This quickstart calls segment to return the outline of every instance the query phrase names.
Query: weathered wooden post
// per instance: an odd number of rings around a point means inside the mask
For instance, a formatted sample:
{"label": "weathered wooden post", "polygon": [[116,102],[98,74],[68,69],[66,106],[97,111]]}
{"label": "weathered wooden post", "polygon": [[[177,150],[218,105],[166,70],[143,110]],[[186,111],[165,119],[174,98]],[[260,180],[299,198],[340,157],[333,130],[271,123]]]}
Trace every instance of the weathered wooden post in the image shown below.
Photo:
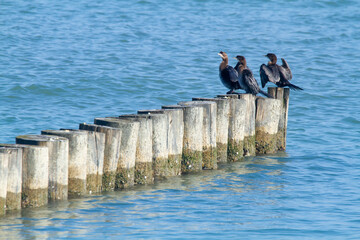
{"label": "weathered wooden post", "polygon": [[256,152],[255,143],[255,123],[256,107],[255,102],[256,96],[255,96],[251,94],[240,94],[238,98],[243,99],[246,101],[245,122],[246,122],[245,128],[244,145],[244,156],[255,156]]}
{"label": "weathered wooden post", "polygon": [[281,102],[281,113],[279,123],[278,135],[277,144],[277,148],[280,152],[286,150],[286,141],[287,127],[288,115],[289,101],[290,89],[288,88],[268,87],[268,93],[276,99],[279,99]]}
{"label": "weathered wooden post", "polygon": [[81,123],[79,129],[87,133],[88,135],[87,157],[87,161],[86,166],[87,166],[86,185],[86,190],[88,194],[97,193],[102,192],[102,183],[104,164],[105,137],[105,133],[99,132],[83,129],[81,129]]}
{"label": "weathered wooden post", "polygon": [[69,140],[68,168],[68,196],[73,197],[80,196],[86,194],[87,157],[88,135],[85,131],[67,130],[45,130],[41,131],[41,135],[53,135],[63,137]]}
{"label": "weathered wooden post", "polygon": [[277,150],[277,136],[279,123],[281,112],[281,101],[276,99],[258,97],[256,101],[256,148],[257,154],[264,154],[275,153]]}
{"label": "weathered wooden post", "polygon": [[246,100],[240,99],[238,94],[228,94],[226,95],[218,95],[218,98],[228,99],[230,106],[229,126],[228,131],[228,148],[227,157],[229,162],[232,162],[242,160],[244,157],[244,146],[245,128],[248,122],[245,122],[246,108]]}
{"label": "weathered wooden post", "polygon": [[120,153],[121,137],[122,133],[121,129],[111,127],[107,126],[102,126],[94,124],[89,124],[83,123],[79,125],[79,129],[83,130],[92,131],[105,134],[104,144],[103,161],[102,166],[103,164],[103,170],[98,172],[99,176],[98,179],[100,178],[100,174],[102,175],[101,179],[102,187],[102,191],[113,191],[116,187],[116,180],[117,168],[119,160]]}
{"label": "weathered wooden post", "polygon": [[7,146],[0,146],[0,152],[3,153],[8,154],[9,159],[8,162],[8,173],[6,201],[6,210],[16,210],[21,209],[21,199],[22,177],[22,148],[17,148],[10,144]]}
{"label": "weathered wooden post", "polygon": [[177,103],[180,105],[189,106],[200,106],[203,108],[203,112],[202,143],[202,169],[217,169],[217,160],[216,137],[216,123],[217,107],[216,102],[212,101],[186,101]]}
{"label": "weathered wooden post", "polygon": [[122,115],[116,118],[119,119],[124,119],[139,122],[139,128],[137,144],[136,152],[135,173],[135,184],[150,184],[154,182],[154,177],[152,157],[152,121],[151,116],[147,115],[140,114],[128,114],[126,115]]}
{"label": "weathered wooden post", "polygon": [[49,161],[48,148],[46,147],[40,146],[20,145],[23,149],[23,154],[22,165],[23,169],[22,176],[22,208],[31,207],[39,207],[48,204],[48,165]]}
{"label": "weathered wooden post", "polygon": [[1,152],[0,153],[0,216],[5,214],[6,204],[7,189],[8,173],[8,162],[9,156],[7,153]]}
{"label": "weathered wooden post", "polygon": [[[202,136],[203,122],[203,106],[180,106],[183,110],[184,129],[183,142],[183,148],[181,168],[182,173],[196,172],[202,170],[202,150],[203,140]],[[166,106],[167,109],[171,108],[171,106]]]}
{"label": "weathered wooden post", "polygon": [[106,126],[116,129],[121,132],[121,136],[119,139],[118,156],[117,161],[115,167],[115,188],[120,189],[126,188],[130,187],[134,185],[135,173],[135,168],[136,150],[139,128],[139,124],[140,123],[126,120],[122,120],[115,118],[96,118],[94,121],[95,124]]}
{"label": "weathered wooden post", "polygon": [[[9,180],[16,178],[18,178],[18,172],[21,171],[21,180],[14,181],[14,186],[16,193],[20,192],[17,183],[21,182],[21,208],[32,207],[39,207],[48,204],[48,165],[49,161],[48,148],[43,146],[26,145],[18,144],[0,144],[0,148],[20,148],[22,153],[22,159],[20,165],[15,166],[16,169],[12,169],[9,174],[14,174]],[[14,162],[18,161],[17,157]],[[14,164],[11,162],[10,166]]]}
{"label": "weathered wooden post", "polygon": [[181,175],[181,167],[183,147],[184,126],[183,115],[183,107],[176,105],[171,106],[161,106],[168,118],[168,137],[167,141],[168,149],[169,172],[173,175]]}
{"label": "weathered wooden post", "polygon": [[19,144],[34,145],[47,147],[49,156],[48,171],[49,182],[48,191],[48,196],[50,200],[66,200],[68,197],[68,161],[69,143],[68,139],[61,137],[57,136],[43,135],[22,135],[16,137],[16,143]]}
{"label": "weathered wooden post", "polygon": [[217,106],[216,123],[216,139],[217,157],[217,161],[220,162],[227,162],[228,141],[229,127],[230,107],[230,103],[231,102],[226,99],[222,98],[193,98],[193,101],[212,101],[216,102]]}
{"label": "weathered wooden post", "polygon": [[153,163],[154,177],[159,178],[173,176],[172,167],[168,159],[169,152],[168,147],[168,131],[169,127],[168,122],[168,117],[161,108],[156,110],[139,110],[137,114],[147,114],[151,116],[152,122],[152,151]]}

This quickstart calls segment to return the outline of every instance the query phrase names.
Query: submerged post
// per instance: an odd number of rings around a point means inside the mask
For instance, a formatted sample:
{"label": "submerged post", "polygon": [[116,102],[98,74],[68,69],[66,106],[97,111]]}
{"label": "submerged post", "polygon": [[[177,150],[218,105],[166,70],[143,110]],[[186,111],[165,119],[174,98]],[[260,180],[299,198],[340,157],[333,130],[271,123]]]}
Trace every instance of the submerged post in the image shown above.
{"label": "submerged post", "polygon": [[69,143],[68,139],[61,137],[57,136],[43,135],[22,135],[16,137],[16,143],[21,144],[43,146],[48,148],[49,159],[48,170],[49,183],[48,190],[48,196],[50,200],[66,200],[68,197],[68,161]]}
{"label": "submerged post", "polygon": [[182,173],[196,172],[202,170],[202,150],[203,140],[202,136],[203,122],[203,106],[176,106],[174,107],[170,106],[166,106],[167,109],[175,108],[179,107],[183,109],[184,130],[183,141],[183,148],[181,168]]}
{"label": "submerged post", "polygon": [[8,162],[9,156],[7,153],[1,152],[0,153],[0,216],[5,214],[6,204],[7,187],[8,175]]}
{"label": "submerged post", "polygon": [[288,115],[289,101],[290,89],[288,88],[268,87],[268,93],[276,99],[280,100],[281,104],[281,113],[279,123],[278,135],[277,140],[277,148],[280,152],[286,150],[286,141],[287,127]]}
{"label": "submerged post", "polygon": [[[17,183],[21,182],[21,208],[34,207],[39,207],[48,204],[48,165],[49,161],[48,148],[43,146],[12,144],[0,144],[0,148],[11,148],[9,149],[17,148],[21,149],[22,155],[21,164],[16,166],[9,174],[15,174],[8,180],[18,177],[18,172],[22,170],[21,175],[22,180],[14,181],[14,186],[16,193],[20,192]],[[18,161],[17,157],[14,162]],[[10,166],[14,164],[11,162]]]}
{"label": "submerged post", "polygon": [[7,184],[6,205],[6,210],[16,210],[21,209],[21,199],[22,177],[22,148],[17,148],[10,144],[7,146],[0,146],[0,152],[3,153],[8,154],[9,159],[8,160],[8,171]]}
{"label": "submerged post", "polygon": [[256,101],[256,105],[257,109],[256,112],[256,150],[258,154],[264,154],[275,153],[277,150],[277,138],[278,128],[281,111],[281,104],[280,100],[275,99],[258,97]]}
{"label": "submerged post", "polygon": [[154,182],[154,175],[152,159],[152,121],[151,116],[140,114],[129,114],[125,115],[122,115],[114,119],[122,119],[130,121],[139,122],[139,127],[136,151],[135,172],[135,184],[150,184]]}
{"label": "submerged post", "polygon": [[82,131],[70,130],[44,130],[40,132],[43,135],[53,135],[63,137],[69,140],[68,165],[68,196],[73,197],[80,196],[86,194],[87,157],[88,136],[86,132]]}
{"label": "submerged post", "polygon": [[[107,126],[102,126],[95,124],[89,124],[83,123],[79,125],[79,129],[85,130],[92,131],[105,134],[104,139],[103,165],[102,176],[101,183],[102,181],[102,191],[113,191],[116,187],[116,181],[117,169],[120,155],[122,130],[120,129]],[[94,122],[97,122],[96,118]],[[99,173],[100,176],[100,170]]]}
{"label": "submerged post", "polygon": [[246,123],[245,127],[244,140],[244,156],[255,156],[256,152],[255,143],[255,123],[256,107],[255,102],[256,96],[255,96],[251,94],[241,94],[240,93],[239,98],[245,100],[246,102],[245,121]]}
{"label": "submerged post", "polygon": [[244,157],[244,144],[245,128],[247,124],[245,121],[246,107],[246,103],[243,99],[239,99],[239,95],[235,94],[230,94],[226,95],[218,95],[219,98],[227,99],[229,101],[230,105],[229,125],[228,130],[228,161],[231,162],[242,160]]}
{"label": "submerged post", "polygon": [[92,131],[88,131],[88,150],[87,173],[87,193],[98,193],[102,191],[102,181],[104,161],[105,139],[105,133],[98,132]]}
{"label": "submerged post", "polygon": [[188,106],[201,106],[203,109],[203,116],[202,123],[203,121],[202,132],[202,169],[217,169],[217,160],[216,137],[216,123],[217,107],[216,102],[212,101],[187,101],[185,102],[179,102],[179,105]]}
{"label": "submerged post", "polygon": [[181,175],[181,167],[183,147],[184,126],[183,115],[183,107],[176,105],[171,106],[161,106],[168,118],[168,136],[167,140],[168,150],[169,171],[170,171],[172,175]]}
{"label": "submerged post", "polygon": [[169,127],[168,122],[168,116],[164,112],[164,110],[159,109],[157,110],[138,110],[138,114],[150,115],[152,120],[152,150],[153,166],[154,176],[158,178],[165,177],[174,176],[172,169],[171,162],[169,162],[168,157],[169,153],[167,141],[168,139],[168,131]]}
{"label": "submerged post", "polygon": [[191,100],[196,101],[211,101],[215,102],[217,106],[216,117],[216,140],[217,158],[217,162],[227,162],[227,156],[228,142],[229,130],[228,132],[229,126],[230,107],[230,103],[231,102],[226,99],[222,98],[194,98]]}
{"label": "submerged post", "polygon": [[116,161],[115,170],[115,179],[114,183],[116,189],[121,189],[130,187],[134,185],[135,175],[135,170],[136,148],[137,143],[139,128],[139,124],[140,123],[126,120],[122,120],[115,118],[95,118],[94,123],[100,125],[107,126],[107,128],[117,129],[121,134],[118,144],[118,156]]}
{"label": "submerged post", "polygon": [[102,181],[104,165],[104,160],[105,138],[105,133],[93,131],[90,131],[85,129],[81,129],[81,123],[79,129],[85,131],[88,135],[87,157],[87,161],[86,166],[87,164],[86,187],[87,194],[98,193],[102,191]]}

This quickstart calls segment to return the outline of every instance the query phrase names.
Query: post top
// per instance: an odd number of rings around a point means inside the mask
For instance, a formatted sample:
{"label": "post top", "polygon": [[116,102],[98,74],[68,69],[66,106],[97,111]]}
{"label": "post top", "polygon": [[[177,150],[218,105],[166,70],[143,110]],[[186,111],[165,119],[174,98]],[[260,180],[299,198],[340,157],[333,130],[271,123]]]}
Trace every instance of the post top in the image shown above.
{"label": "post top", "polygon": [[66,135],[64,136],[73,135],[86,135],[87,133],[83,131],[76,129],[61,129],[59,130],[42,130],[41,133],[43,135],[59,135],[61,136]]}
{"label": "post top", "polygon": [[189,106],[203,106],[212,105],[216,105],[216,102],[212,101],[185,101],[177,103],[180,105]]}
{"label": "post top", "polygon": [[20,149],[26,148],[30,149],[31,148],[38,149],[42,149],[46,148],[47,150],[47,147],[45,146],[32,145],[20,144],[0,144],[0,148],[7,148],[11,149],[16,148],[22,148]]}
{"label": "post top", "polygon": [[152,118],[148,115],[142,114],[124,114],[126,115],[121,115],[117,117],[120,119],[137,119],[135,120],[140,119],[148,119]]}
{"label": "post top", "polygon": [[19,135],[21,136],[17,136],[16,139],[28,140],[35,141],[43,142],[56,141],[68,141],[68,139],[60,136],[52,135]]}
{"label": "post top", "polygon": [[164,114],[164,109],[152,109],[148,110],[140,110],[139,109],[138,114]]}

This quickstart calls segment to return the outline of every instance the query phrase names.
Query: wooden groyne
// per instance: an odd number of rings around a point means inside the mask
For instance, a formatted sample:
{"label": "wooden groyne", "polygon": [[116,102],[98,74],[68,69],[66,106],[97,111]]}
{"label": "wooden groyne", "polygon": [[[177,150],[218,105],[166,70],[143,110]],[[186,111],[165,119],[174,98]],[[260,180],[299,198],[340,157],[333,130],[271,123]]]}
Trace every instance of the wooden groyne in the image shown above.
{"label": "wooden groyne", "polygon": [[16,137],[16,144],[0,144],[0,215],[22,208],[44,206],[50,201],[56,201],[108,191],[125,189],[142,184],[151,184],[156,180],[194,172],[217,169],[219,163],[241,161],[246,157],[273,153],[286,150],[286,136],[289,102],[289,89],[277,88],[269,88],[267,92],[275,98],[256,97],[250,94],[241,94],[219,95],[214,98],[194,98],[190,101],[183,101],[175,105],[162,106],[161,109],[140,110],[135,114],[131,114],[99,118],[95,118],[93,123],[81,123],[77,129],[44,130],[38,135],[22,135]]}

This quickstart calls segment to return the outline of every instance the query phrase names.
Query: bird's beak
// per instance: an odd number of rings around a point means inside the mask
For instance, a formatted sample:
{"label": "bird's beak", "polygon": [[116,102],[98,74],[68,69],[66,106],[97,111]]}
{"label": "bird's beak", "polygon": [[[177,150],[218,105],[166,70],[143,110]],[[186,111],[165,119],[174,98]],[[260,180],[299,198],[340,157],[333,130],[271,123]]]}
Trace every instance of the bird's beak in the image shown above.
{"label": "bird's beak", "polygon": [[218,53],[219,56],[223,58],[223,55],[220,53]]}
{"label": "bird's beak", "polygon": [[262,55],[265,57],[267,57],[267,55]]}
{"label": "bird's beak", "polygon": [[232,58],[237,60],[237,58],[235,57]]}

